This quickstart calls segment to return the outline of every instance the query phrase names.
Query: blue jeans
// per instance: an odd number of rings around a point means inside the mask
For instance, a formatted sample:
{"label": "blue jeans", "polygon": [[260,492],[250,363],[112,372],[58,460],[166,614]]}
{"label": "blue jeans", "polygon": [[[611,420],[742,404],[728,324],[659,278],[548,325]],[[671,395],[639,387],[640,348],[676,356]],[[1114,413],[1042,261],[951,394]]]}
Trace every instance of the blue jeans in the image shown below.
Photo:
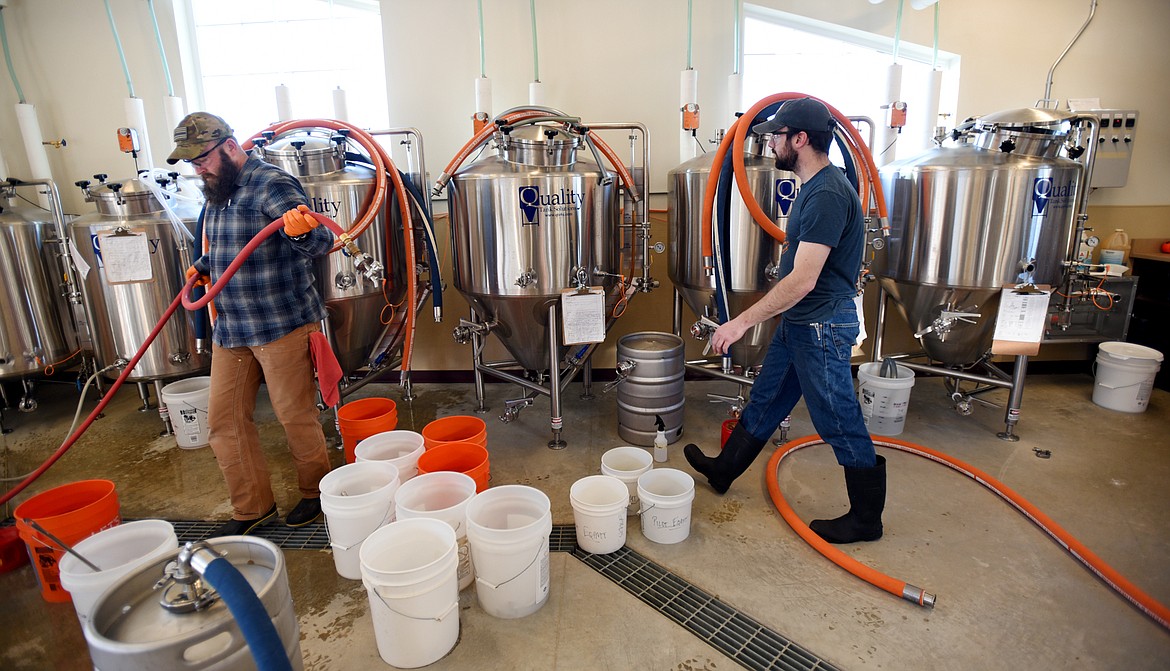
{"label": "blue jeans", "polygon": [[749,399],[738,424],[759,440],[766,441],[803,396],[816,432],[833,448],[838,463],[844,467],[871,468],[876,464],[874,446],[865,426],[860,406],[854,391],[850,362],[852,347],[859,333],[859,324],[853,300],[842,300],[831,317],[823,323],[804,324],[782,319],[769,346],[760,374],[754,382]]}

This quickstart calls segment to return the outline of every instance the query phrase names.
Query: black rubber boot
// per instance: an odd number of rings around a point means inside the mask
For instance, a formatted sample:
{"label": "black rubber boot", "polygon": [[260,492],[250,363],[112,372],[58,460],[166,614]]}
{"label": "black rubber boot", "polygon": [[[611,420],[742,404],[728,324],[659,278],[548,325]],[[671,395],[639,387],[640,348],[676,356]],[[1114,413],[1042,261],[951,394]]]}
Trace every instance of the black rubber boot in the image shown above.
{"label": "black rubber boot", "polygon": [[886,494],[886,460],[878,454],[876,466],[869,468],[844,467],[846,487],[850,504],[850,512],[840,517],[829,520],[815,520],[808,526],[828,543],[842,544],[881,539],[883,532],[881,517],[884,509]]}
{"label": "black rubber boot", "polygon": [[737,424],[728,438],[720,454],[716,457],[707,457],[696,444],[687,444],[684,448],[684,456],[695,471],[705,476],[710,486],[719,494],[726,493],[733,481],[748,469],[760,452],[767,441],[758,439]]}

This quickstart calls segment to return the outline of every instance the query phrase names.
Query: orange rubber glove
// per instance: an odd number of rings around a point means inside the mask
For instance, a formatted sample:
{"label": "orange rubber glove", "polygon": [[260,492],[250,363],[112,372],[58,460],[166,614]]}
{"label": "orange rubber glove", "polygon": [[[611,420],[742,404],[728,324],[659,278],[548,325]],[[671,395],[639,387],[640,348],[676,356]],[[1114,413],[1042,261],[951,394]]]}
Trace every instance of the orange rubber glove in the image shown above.
{"label": "orange rubber glove", "polygon": [[194,274],[199,276],[194,285],[195,286],[205,286],[209,284],[209,278],[205,275],[200,274],[198,270],[193,265],[186,270],[186,279],[189,280]]}
{"label": "orange rubber glove", "polygon": [[319,225],[319,222],[311,215],[311,211],[307,206],[302,204],[296,208],[290,210],[283,215],[284,231],[289,237],[297,237],[306,234]]}

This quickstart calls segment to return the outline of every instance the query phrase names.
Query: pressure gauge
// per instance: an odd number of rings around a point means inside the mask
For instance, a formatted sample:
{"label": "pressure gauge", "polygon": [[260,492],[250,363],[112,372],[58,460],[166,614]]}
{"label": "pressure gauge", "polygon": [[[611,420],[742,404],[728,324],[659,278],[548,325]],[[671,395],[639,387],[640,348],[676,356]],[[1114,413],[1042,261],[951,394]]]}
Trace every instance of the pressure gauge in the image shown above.
{"label": "pressure gauge", "polygon": [[1098,236],[1094,235],[1089,235],[1091,236],[1086,237],[1084,241],[1087,246],[1094,248],[1098,245],[1100,241]]}

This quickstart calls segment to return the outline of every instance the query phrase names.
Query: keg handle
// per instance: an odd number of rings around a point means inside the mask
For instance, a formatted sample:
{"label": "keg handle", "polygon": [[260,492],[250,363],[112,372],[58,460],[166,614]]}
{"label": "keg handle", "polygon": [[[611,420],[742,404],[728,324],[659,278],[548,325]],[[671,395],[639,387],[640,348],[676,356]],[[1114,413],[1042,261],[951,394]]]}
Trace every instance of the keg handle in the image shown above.
{"label": "keg handle", "polygon": [[[210,562],[225,555],[218,552],[204,541],[186,543],[175,559],[166,565],[163,576],[154,586],[154,590],[162,590],[159,600],[160,605],[167,611],[175,613],[188,613],[206,609],[219,598],[218,593],[203,581],[202,576]],[[179,586],[179,593],[172,596],[172,588]]]}
{"label": "keg handle", "polygon": [[637,362],[631,359],[627,359],[618,363],[615,369],[616,379],[612,382],[608,384],[603,388],[602,393],[607,393],[627,379],[629,375],[637,367]]}

